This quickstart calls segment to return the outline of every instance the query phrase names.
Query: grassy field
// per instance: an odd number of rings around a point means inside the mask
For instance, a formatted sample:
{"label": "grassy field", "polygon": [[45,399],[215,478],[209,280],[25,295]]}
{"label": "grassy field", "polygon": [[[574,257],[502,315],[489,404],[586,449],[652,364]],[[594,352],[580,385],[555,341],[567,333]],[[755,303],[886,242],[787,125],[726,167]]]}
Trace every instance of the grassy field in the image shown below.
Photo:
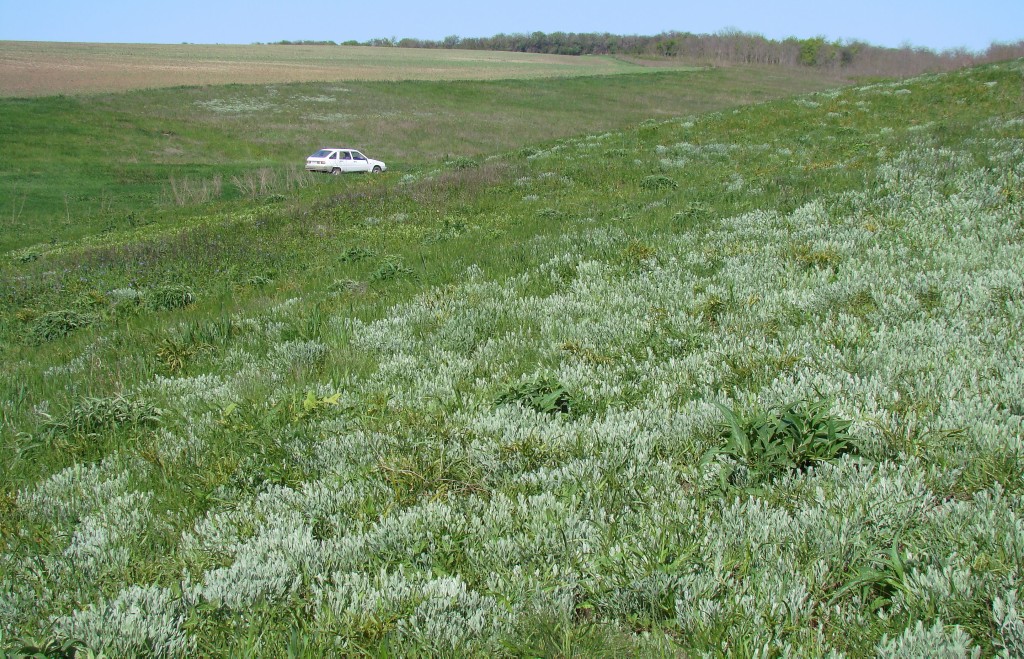
{"label": "grassy field", "polygon": [[76,97],[0,99],[0,186],[0,251],[72,238],[139,224],[176,222],[178,206],[278,193],[310,181],[301,170],[305,157],[323,145],[353,146],[387,162],[398,176],[434,167],[449,157],[478,157],[568,135],[615,129],[651,118],[710,111],[836,85],[835,80],[790,72],[735,68],[533,80],[306,83],[191,87]]}
{"label": "grassy field", "polygon": [[[325,177],[247,199],[240,194],[164,210],[166,218],[132,222],[4,252],[0,282],[0,640],[10,650],[138,656],[1021,656],[1024,630],[1018,595],[1024,561],[1024,348],[1024,117],[1019,103],[1024,61],[946,75],[823,91],[748,106],[653,116],[628,128],[592,130],[474,151],[468,142],[448,159],[409,155],[409,169],[380,177]],[[217,124],[218,167],[250,143]],[[216,98],[265,99],[262,87],[218,89]],[[463,111],[493,97],[466,82]],[[129,103],[124,122],[147,114],[135,96],[104,100]],[[272,126],[274,111],[256,107],[246,123]]]}
{"label": "grassy field", "polygon": [[523,53],[407,49],[351,46],[203,45],[110,44],[0,41],[0,96],[74,95],[191,85],[256,84],[322,81],[483,80],[602,75],[639,72],[645,68],[641,63],[623,61],[610,57],[577,57]]}

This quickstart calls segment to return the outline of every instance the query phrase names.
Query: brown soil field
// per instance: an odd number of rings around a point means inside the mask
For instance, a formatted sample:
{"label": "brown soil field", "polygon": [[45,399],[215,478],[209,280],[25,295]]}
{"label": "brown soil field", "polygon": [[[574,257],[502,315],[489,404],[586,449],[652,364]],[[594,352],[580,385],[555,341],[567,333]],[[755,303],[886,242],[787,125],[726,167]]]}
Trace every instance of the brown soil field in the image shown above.
{"label": "brown soil field", "polygon": [[354,46],[217,45],[108,44],[0,41],[0,96],[16,97],[101,93],[160,87],[356,80],[475,80],[593,75],[634,72],[647,68],[643,64],[606,57],[584,57],[481,51],[433,50]]}

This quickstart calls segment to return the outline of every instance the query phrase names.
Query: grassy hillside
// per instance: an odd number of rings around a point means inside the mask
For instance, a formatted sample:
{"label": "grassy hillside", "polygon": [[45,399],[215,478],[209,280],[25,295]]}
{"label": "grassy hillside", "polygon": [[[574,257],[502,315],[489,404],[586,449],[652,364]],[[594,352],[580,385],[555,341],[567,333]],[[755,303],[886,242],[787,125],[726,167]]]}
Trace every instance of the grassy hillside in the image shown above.
{"label": "grassy hillside", "polygon": [[70,644],[116,656],[480,655],[919,656],[1021,653],[1024,629],[1017,598],[1022,563],[1024,250],[1024,121],[1020,101],[1024,62],[827,92],[715,113],[648,120],[626,131],[596,132],[418,168],[396,176],[333,179],[248,202],[225,200],[160,222],[11,251],[0,269],[0,411],[3,421],[0,487],[0,633],[10,648]]}
{"label": "grassy hillside", "polygon": [[833,86],[835,81],[787,72],[729,69],[582,77],[565,80],[489,81],[356,82],[253,86],[195,87],[94,96],[0,100],[0,229],[0,251],[147,223],[176,224],[179,206],[280,193],[312,181],[301,170],[306,156],[324,145],[353,146],[386,161],[399,175],[433,167],[448,157],[470,157],[515,149],[544,140],[622,127],[648,118],[709,111]]}

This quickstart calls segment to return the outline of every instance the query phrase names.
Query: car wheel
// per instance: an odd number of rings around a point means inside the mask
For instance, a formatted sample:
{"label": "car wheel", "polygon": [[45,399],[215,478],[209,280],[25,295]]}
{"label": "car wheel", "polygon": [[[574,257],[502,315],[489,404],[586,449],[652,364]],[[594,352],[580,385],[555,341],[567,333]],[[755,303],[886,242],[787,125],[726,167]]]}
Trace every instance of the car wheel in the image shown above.
{"label": "car wheel", "polygon": [[341,174],[341,169],[339,168],[335,168],[331,170],[331,174],[336,176]]}
{"label": "car wheel", "polygon": [[374,166],[372,170],[372,173],[377,174],[377,173],[381,173],[382,170],[380,166]]}

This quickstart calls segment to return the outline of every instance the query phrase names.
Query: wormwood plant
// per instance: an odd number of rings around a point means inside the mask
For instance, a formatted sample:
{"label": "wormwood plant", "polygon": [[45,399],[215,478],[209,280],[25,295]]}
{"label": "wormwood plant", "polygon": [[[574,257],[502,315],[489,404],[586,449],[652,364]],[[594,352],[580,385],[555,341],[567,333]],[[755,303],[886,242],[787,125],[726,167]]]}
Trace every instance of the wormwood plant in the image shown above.
{"label": "wormwood plant", "polygon": [[[731,458],[747,471],[745,482],[752,487],[767,483],[792,470],[802,470],[819,463],[833,460],[846,453],[858,453],[858,447],[848,433],[851,422],[829,414],[829,404],[823,402],[796,401],[789,404],[766,410],[754,410],[745,415],[738,411],[716,403],[726,417],[719,427],[722,444],[709,450],[702,460],[706,463],[721,455]],[[723,487],[738,485],[743,479],[737,467],[725,467],[720,476]]]}

